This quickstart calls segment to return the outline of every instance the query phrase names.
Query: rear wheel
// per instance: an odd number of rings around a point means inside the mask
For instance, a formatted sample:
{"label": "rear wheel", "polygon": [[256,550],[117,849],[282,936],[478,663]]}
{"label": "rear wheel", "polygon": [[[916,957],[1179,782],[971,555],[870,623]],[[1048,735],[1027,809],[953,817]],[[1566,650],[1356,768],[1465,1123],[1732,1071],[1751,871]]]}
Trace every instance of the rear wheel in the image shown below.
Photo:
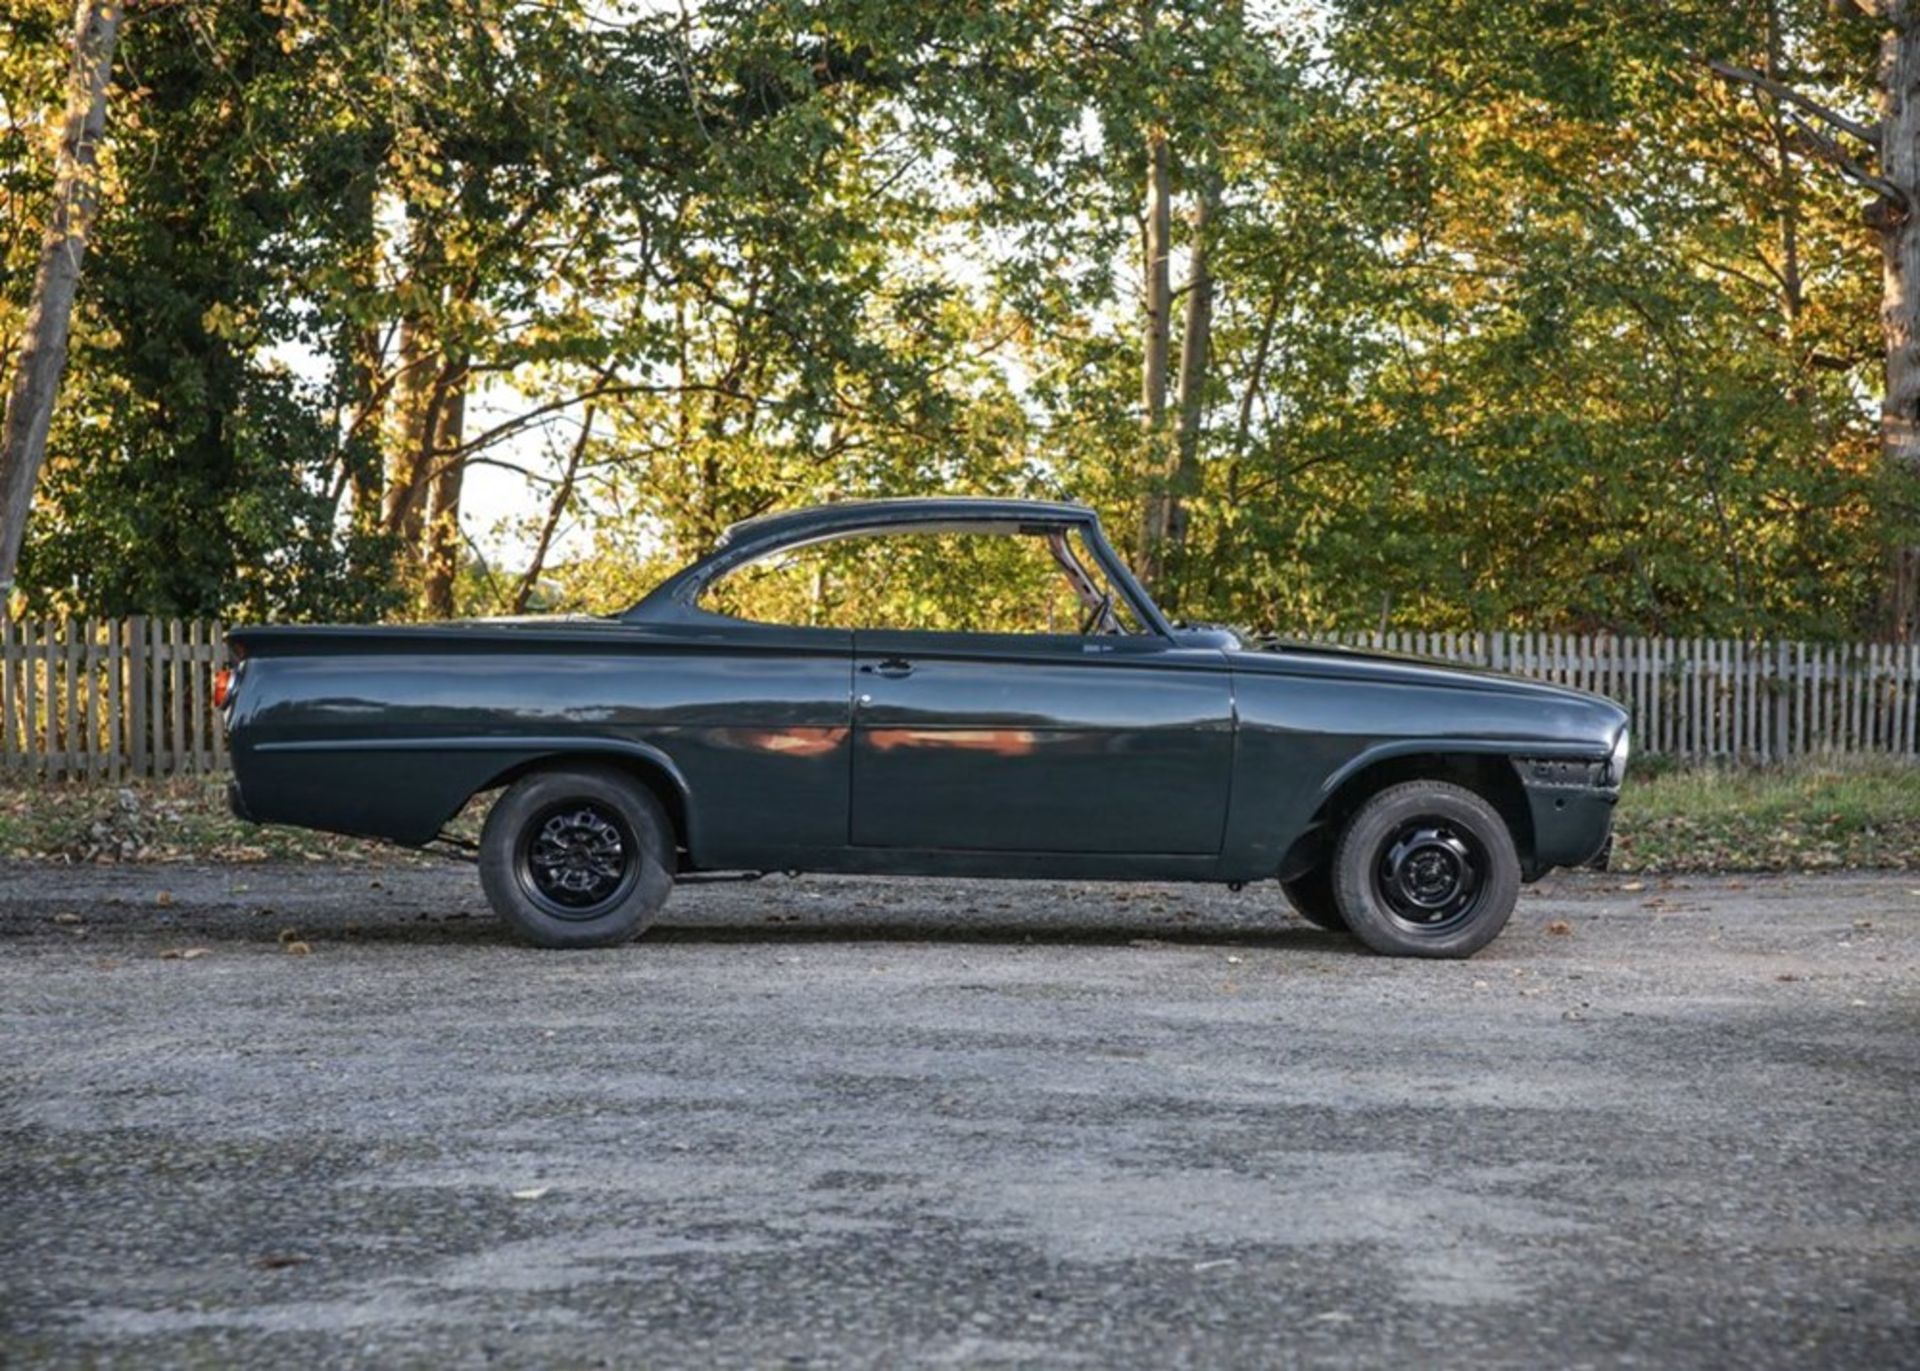
{"label": "rear wheel", "polygon": [[626,942],[653,922],[671,891],[674,848],[670,823],[653,794],[626,774],[606,767],[583,767],[535,773],[516,782],[494,805],[483,828],[480,847],[481,883],[492,907],[525,941],[547,948],[601,947]]}
{"label": "rear wheel", "polygon": [[1452,958],[1468,957],[1499,935],[1513,910],[1520,884],[1520,866],[1512,836],[1500,814],[1481,796],[1460,786],[1438,781],[1414,781],[1392,787],[1371,798],[1355,815],[1342,834],[1332,868],[1333,889],[1350,931],[1373,950],[1394,955]]}
{"label": "rear wheel", "polygon": [[1301,876],[1282,883],[1282,889],[1292,907],[1303,919],[1321,929],[1336,932],[1348,932],[1347,923],[1337,904],[1333,887],[1331,862],[1326,862]]}

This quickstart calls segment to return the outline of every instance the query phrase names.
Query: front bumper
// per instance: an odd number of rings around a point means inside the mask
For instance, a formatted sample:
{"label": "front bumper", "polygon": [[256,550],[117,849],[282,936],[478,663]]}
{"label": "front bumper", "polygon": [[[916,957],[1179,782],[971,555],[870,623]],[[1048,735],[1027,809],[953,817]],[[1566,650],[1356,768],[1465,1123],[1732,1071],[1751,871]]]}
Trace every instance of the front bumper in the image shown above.
{"label": "front bumper", "polygon": [[1619,791],[1606,761],[1572,761],[1560,759],[1528,759],[1515,762],[1527,801],[1533,834],[1532,852],[1526,875],[1532,880],[1551,868],[1578,866],[1604,860],[1611,847],[1611,828]]}

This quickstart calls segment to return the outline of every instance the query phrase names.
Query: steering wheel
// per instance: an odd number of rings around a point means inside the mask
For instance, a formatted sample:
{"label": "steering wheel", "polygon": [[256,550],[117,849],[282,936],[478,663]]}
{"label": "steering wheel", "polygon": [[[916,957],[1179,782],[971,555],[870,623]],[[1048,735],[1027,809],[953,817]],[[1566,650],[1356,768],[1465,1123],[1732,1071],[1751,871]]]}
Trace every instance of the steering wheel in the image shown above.
{"label": "steering wheel", "polygon": [[1089,608],[1080,626],[1079,633],[1081,637],[1093,634],[1102,624],[1110,621],[1114,594],[1109,590],[1101,595],[1098,601]]}

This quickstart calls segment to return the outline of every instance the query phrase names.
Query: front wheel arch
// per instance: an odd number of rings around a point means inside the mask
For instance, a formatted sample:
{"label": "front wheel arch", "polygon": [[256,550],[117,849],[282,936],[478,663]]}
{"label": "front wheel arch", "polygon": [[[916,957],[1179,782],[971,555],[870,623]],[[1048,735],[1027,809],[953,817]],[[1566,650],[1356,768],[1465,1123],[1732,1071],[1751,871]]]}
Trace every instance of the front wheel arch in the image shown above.
{"label": "front wheel arch", "polygon": [[1422,780],[1446,782],[1473,792],[1494,807],[1507,826],[1527,880],[1537,878],[1536,841],[1532,816],[1524,788],[1508,754],[1487,752],[1454,752],[1439,749],[1391,756],[1362,766],[1341,780],[1320,806],[1306,828],[1289,849],[1278,870],[1282,879],[1293,879],[1330,860],[1346,824],[1373,797],[1395,785]]}

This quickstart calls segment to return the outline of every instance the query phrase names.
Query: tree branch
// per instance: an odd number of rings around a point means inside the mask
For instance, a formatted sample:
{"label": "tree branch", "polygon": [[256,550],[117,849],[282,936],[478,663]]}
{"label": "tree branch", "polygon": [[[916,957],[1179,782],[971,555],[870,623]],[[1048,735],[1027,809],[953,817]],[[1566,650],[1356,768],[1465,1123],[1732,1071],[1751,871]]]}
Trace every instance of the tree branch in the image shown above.
{"label": "tree branch", "polygon": [[1711,70],[1725,79],[1748,85],[1772,95],[1777,99],[1815,116],[1836,128],[1870,144],[1877,145],[1880,134],[1877,126],[1862,124],[1806,96],[1792,87],[1760,72],[1710,58],[1707,64]]}
{"label": "tree branch", "polygon": [[1880,194],[1903,211],[1911,209],[1910,197],[1905,190],[1893,182],[1871,172],[1850,157],[1833,140],[1791,111],[1785,111],[1785,117],[1805,141],[1807,149],[1832,165],[1851,180]]}
{"label": "tree branch", "polygon": [[578,472],[587,447],[596,413],[595,407],[589,402],[584,414],[580,431],[570,453],[562,479],[553,495],[530,561],[518,582],[511,602],[511,613],[524,614],[533,592],[536,588],[554,539],[573,492]]}
{"label": "tree branch", "polygon": [[1867,3],[1863,0],[1833,0],[1833,10],[1841,17],[1850,17],[1883,23],[1887,17],[1884,4],[1878,3]]}

